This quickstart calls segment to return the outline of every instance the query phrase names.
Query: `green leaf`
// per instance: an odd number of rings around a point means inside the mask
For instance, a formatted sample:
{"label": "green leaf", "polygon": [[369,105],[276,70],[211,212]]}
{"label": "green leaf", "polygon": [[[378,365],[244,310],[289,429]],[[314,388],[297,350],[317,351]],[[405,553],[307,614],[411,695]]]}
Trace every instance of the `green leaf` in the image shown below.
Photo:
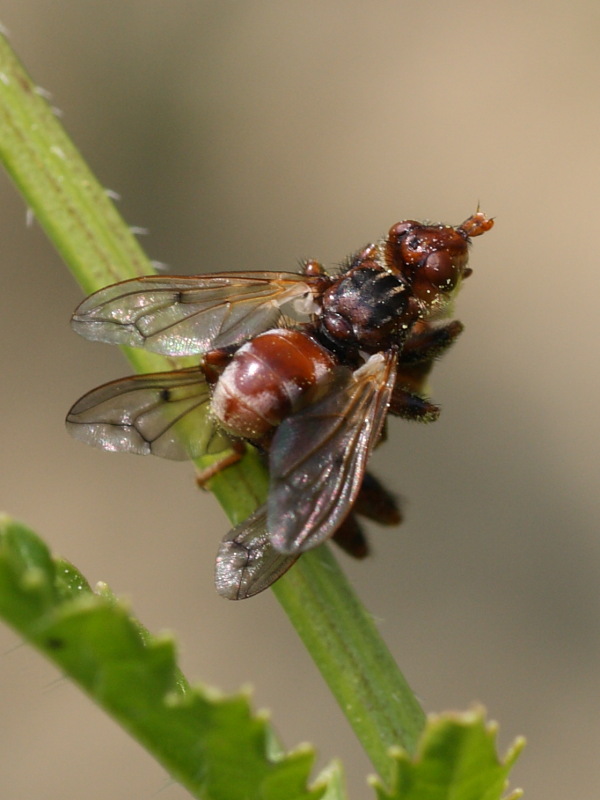
{"label": "green leaf", "polygon": [[[524,744],[524,739],[518,739],[502,762],[498,758],[496,751],[496,724],[486,723],[482,709],[477,709],[464,713],[448,713],[437,716],[430,716],[414,757],[398,748],[391,754],[395,761],[395,774],[392,791],[386,790],[377,779],[373,780],[379,800],[500,800],[505,790],[509,773]],[[520,790],[516,790],[505,800],[517,800],[521,795]]]}
{"label": "green leaf", "polygon": [[336,800],[343,798],[339,768],[333,764],[315,787],[307,788],[314,755],[312,748],[304,746],[284,756],[264,715],[252,714],[247,695],[227,697],[205,687],[191,687],[176,665],[174,644],[170,636],[155,637],[131,616],[129,609],[104,586],[96,594],[72,564],[52,558],[45,544],[26,527],[6,517],[0,519],[0,615],[31,643],[37,647],[152,753],[176,780],[183,784],[194,797],[215,800],[295,800],[317,800],[323,796]]}

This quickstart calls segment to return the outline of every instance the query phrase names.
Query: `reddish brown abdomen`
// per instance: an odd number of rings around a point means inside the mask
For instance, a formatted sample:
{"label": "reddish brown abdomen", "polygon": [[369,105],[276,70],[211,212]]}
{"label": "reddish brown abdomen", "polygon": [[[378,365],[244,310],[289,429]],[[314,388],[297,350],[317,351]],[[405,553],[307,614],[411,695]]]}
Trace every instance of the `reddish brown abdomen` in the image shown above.
{"label": "reddish brown abdomen", "polygon": [[235,354],[216,384],[212,400],[213,411],[224,427],[236,436],[258,441],[301,405],[306,394],[325,378],[335,365],[334,357],[310,336],[298,330],[276,329],[259,335],[242,346]]}

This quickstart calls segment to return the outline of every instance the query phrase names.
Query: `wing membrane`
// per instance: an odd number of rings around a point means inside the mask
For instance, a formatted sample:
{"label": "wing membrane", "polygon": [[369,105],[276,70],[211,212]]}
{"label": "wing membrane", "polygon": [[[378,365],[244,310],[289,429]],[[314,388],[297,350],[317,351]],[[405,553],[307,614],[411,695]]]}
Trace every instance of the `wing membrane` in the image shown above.
{"label": "wing membrane", "polygon": [[228,599],[235,600],[248,598],[266,589],[287,571],[300,555],[284,555],[273,548],[267,528],[266,506],[264,505],[224,537],[217,556],[215,568],[215,583],[218,594]]}
{"label": "wing membrane", "polygon": [[72,320],[74,330],[88,339],[143,348],[163,355],[184,356],[239,343],[262,331],[275,326],[282,315],[282,306],[289,306],[300,314],[308,314],[314,310],[313,296],[305,277],[299,273],[264,272],[226,273],[186,277],[170,276],[148,276],[130,280],[103,288],[83,301],[75,311]]}
{"label": "wing membrane", "polygon": [[224,451],[230,446],[230,438],[218,429],[210,413],[210,392],[204,376],[199,368],[129,377],[102,385],[80,398],[68,413],[66,422],[68,430],[74,437],[94,446],[110,451],[122,451],[145,455],[152,454],[170,459],[181,460]]}
{"label": "wing membrane", "polygon": [[368,457],[379,437],[395,380],[396,352],[372,355],[367,363],[354,373],[342,367],[327,395],[321,400],[286,419],[279,427],[272,443],[269,463],[271,478],[267,519],[272,544],[279,552],[289,554],[299,553],[316,546],[333,534],[348,514],[356,498],[362,482]]}

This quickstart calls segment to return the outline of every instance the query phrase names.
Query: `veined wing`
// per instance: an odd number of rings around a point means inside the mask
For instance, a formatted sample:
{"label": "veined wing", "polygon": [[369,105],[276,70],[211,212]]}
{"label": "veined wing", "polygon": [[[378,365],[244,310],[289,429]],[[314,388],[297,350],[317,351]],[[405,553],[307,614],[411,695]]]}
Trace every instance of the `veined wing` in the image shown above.
{"label": "veined wing", "polygon": [[300,315],[308,315],[316,310],[311,289],[303,275],[290,272],[264,272],[224,273],[185,277],[173,276],[148,276],[129,280],[106,287],[94,293],[81,303],[73,315],[72,326],[76,332],[89,339],[142,348],[165,355],[182,356],[205,352],[210,349],[237,344],[260,332],[276,326],[285,305]]}
{"label": "veined wing", "polygon": [[94,446],[110,451],[120,451],[146,455],[151,454],[175,460],[181,460],[224,451],[232,444],[230,438],[218,428],[210,412],[210,393],[204,375],[198,367],[185,370],[134,376],[104,384],[81,397],[69,411],[66,421],[67,428],[74,437]]}
{"label": "veined wing", "polygon": [[223,597],[233,600],[245,599],[259,593],[270,586],[293,565],[300,555],[285,555],[275,550],[271,542],[266,523],[266,505],[263,505],[244,521],[225,536],[220,546],[215,567],[215,583],[217,591]]}
{"label": "veined wing", "polygon": [[267,522],[272,545],[282,554],[297,554],[318,545],[334,533],[352,508],[362,483],[367,460],[380,435],[395,380],[397,355],[395,351],[372,355],[364,365],[353,373],[341,367],[328,392],[321,400],[286,419],[278,428],[271,446],[269,463],[270,477]]}

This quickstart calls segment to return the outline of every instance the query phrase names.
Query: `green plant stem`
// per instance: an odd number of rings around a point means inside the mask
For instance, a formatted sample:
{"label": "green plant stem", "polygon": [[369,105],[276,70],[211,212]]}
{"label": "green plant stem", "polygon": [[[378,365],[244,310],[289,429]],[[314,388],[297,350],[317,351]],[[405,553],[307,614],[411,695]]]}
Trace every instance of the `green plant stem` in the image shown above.
{"label": "green plant stem", "polygon": [[305,553],[288,575],[274,585],[273,590],[328,684],[374,765],[384,779],[388,777],[390,747],[400,745],[410,753],[414,753],[416,744],[425,722],[423,711],[377,630],[373,620],[359,600],[327,546]]}
{"label": "green plant stem", "polygon": [[[114,282],[153,272],[152,266],[103,189],[94,178],[52,111],[16,58],[6,40],[0,36],[0,155],[8,172],[86,294]],[[275,587],[275,593],[301,636],[384,781],[391,777],[392,764],[387,752],[391,745],[401,745],[412,751],[424,723],[424,715],[366,611],[362,607],[330,553],[324,548],[303,557]],[[251,457],[213,479],[211,487],[234,523],[242,518],[264,498],[267,484],[263,468]],[[179,362],[144,352],[127,350],[127,356],[139,372],[174,368]]]}

